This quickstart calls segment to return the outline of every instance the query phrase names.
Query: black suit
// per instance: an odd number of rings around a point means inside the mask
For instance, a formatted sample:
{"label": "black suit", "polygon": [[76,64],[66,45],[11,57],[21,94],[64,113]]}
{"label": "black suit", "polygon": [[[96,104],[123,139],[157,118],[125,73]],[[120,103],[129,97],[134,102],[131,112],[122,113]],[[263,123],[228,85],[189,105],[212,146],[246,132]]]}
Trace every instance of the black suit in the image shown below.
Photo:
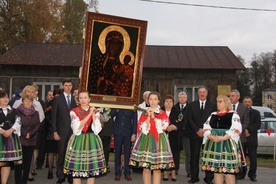
{"label": "black suit", "polygon": [[137,112],[134,112],[130,110],[120,109],[112,109],[111,114],[111,118],[116,117],[112,128],[112,132],[114,136],[115,156],[115,176],[121,176],[121,162],[122,148],[124,148],[124,173],[125,177],[130,176],[131,174],[131,168],[129,165],[131,150],[132,143],[131,142],[131,137],[133,134],[137,135]]}
{"label": "black suit", "polygon": [[72,133],[71,126],[71,120],[70,115],[69,113],[72,108],[76,107],[76,104],[72,94],[71,96],[71,100],[70,109],[68,107],[66,99],[63,92],[62,94],[54,98],[52,106],[51,118],[51,122],[53,133],[57,132],[60,137],[60,139],[58,142],[58,154],[57,173],[57,177],[60,179],[64,179],[63,168],[67,144]]}
{"label": "black suit", "polygon": [[183,109],[180,108],[180,104],[178,103],[174,105],[174,109],[175,109],[183,114],[183,119],[181,123],[182,126],[180,134],[181,136],[181,141],[184,149],[185,155],[185,169],[187,174],[190,175],[190,159],[191,155],[190,150],[190,141],[189,137],[190,135],[190,131],[187,119],[188,117],[187,118],[188,102]]}
{"label": "black suit", "polygon": [[[257,132],[261,125],[261,119],[259,111],[258,111],[254,109],[250,108],[249,113],[249,125],[247,128],[248,132],[249,130],[250,135],[247,139],[243,146],[244,151],[245,155],[247,152],[250,162],[250,166],[249,170],[248,175],[250,178],[256,178],[257,162],[257,153],[258,139]],[[245,167],[246,168],[243,174],[245,177],[247,168]]]}
{"label": "black suit", "polygon": [[242,133],[240,137],[242,143],[246,142],[245,129],[247,129],[249,124],[249,112],[248,108],[244,105],[240,103],[238,103],[238,106],[236,111],[240,117],[241,122],[242,126]]}
{"label": "black suit", "polygon": [[[199,100],[197,100],[189,104],[188,109],[188,122],[190,130],[190,141],[191,161],[190,165],[191,173],[191,179],[197,181],[199,180],[199,165],[200,151],[202,147],[202,145],[203,137],[199,137],[196,132],[198,132],[200,128],[203,128],[203,125],[206,121],[212,112],[216,111],[216,105],[208,100],[206,100],[204,110],[200,110],[200,104]],[[213,178],[213,174],[209,172],[206,172],[206,174],[205,179],[210,180],[214,179]]]}

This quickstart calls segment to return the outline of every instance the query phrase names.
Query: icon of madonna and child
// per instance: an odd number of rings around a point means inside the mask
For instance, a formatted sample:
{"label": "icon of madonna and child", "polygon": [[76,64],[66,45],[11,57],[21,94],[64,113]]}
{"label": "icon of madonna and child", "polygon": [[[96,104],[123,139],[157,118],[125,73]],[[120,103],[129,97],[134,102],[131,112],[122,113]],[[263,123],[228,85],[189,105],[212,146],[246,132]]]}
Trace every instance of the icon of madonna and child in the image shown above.
{"label": "icon of madonna and child", "polygon": [[91,94],[96,94],[109,95],[127,97],[131,97],[133,83],[134,69],[135,64],[134,63],[135,58],[133,54],[130,50],[130,38],[128,33],[123,27],[112,25],[107,27],[100,33],[98,42],[98,46],[101,53],[95,56],[94,55],[90,61],[88,88]]}

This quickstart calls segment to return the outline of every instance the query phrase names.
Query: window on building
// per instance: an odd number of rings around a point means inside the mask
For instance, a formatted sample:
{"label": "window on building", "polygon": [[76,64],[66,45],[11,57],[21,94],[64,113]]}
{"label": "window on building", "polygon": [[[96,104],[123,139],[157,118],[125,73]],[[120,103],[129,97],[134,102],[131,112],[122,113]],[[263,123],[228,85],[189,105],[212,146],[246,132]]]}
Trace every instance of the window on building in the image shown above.
{"label": "window on building", "polygon": [[178,99],[178,93],[182,91],[186,92],[187,93],[188,101],[189,102],[190,102],[194,101],[198,99],[198,91],[199,87],[202,87],[200,86],[175,86],[175,95],[174,93],[175,99]]}
{"label": "window on building", "polygon": [[48,91],[60,88],[62,85],[62,83],[60,82],[35,82],[32,84],[39,86],[40,91],[39,96],[39,98],[45,101],[47,93],[48,93]]}
{"label": "window on building", "polygon": [[271,109],[272,109],[272,105],[270,104],[268,104],[267,107]]}
{"label": "window on building", "polygon": [[272,100],[272,95],[268,94],[267,97],[268,100]]}

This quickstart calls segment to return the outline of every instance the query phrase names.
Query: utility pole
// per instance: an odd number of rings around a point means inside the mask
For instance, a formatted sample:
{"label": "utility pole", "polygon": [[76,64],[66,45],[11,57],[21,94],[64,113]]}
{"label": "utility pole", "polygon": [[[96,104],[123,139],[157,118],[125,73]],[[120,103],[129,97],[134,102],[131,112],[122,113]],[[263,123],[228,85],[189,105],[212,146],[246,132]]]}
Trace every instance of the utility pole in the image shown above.
{"label": "utility pole", "polygon": [[94,12],[99,13],[98,7],[99,3],[98,0],[89,0],[89,4],[88,11],[90,12]]}

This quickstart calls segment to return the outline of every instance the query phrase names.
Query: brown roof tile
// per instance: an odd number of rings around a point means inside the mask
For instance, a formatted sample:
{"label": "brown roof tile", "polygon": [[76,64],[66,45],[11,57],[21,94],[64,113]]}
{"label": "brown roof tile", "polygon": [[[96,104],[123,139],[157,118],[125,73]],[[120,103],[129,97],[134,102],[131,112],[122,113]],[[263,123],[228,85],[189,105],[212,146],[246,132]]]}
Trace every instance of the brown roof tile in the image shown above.
{"label": "brown roof tile", "polygon": [[65,44],[31,43],[21,43],[10,50],[1,56],[0,57],[0,64],[23,65],[36,65],[41,66],[39,65],[58,66],[81,66],[82,50],[82,45],[78,44],[75,45],[71,44]]}
{"label": "brown roof tile", "polygon": [[244,65],[237,58],[228,47],[224,46],[161,46],[147,45],[146,48],[144,62],[144,67],[163,68],[178,68],[199,69],[245,69]]}
{"label": "brown roof tile", "polygon": [[[237,58],[228,47],[224,46],[165,46],[147,45],[146,47],[143,67],[148,68],[173,68],[196,69],[245,69],[244,65]],[[54,44],[32,43],[22,43],[12,49],[0,57],[0,64],[23,65],[33,65],[68,66],[80,66],[82,58],[82,45],[78,44],[77,45],[67,44]]]}

